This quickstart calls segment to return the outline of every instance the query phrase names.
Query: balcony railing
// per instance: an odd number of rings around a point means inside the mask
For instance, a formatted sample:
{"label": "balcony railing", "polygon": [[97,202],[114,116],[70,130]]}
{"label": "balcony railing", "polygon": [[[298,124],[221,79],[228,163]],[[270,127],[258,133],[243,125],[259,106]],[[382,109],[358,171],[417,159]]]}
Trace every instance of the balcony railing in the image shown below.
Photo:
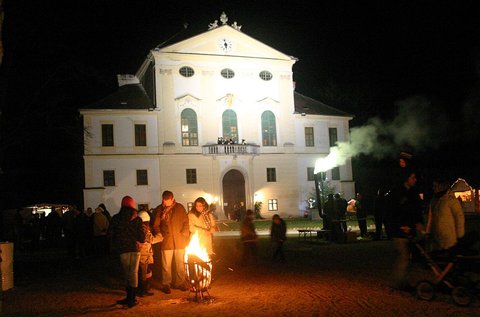
{"label": "balcony railing", "polygon": [[206,145],[202,146],[202,154],[205,155],[259,155],[259,145],[245,144],[213,144],[211,145]]}

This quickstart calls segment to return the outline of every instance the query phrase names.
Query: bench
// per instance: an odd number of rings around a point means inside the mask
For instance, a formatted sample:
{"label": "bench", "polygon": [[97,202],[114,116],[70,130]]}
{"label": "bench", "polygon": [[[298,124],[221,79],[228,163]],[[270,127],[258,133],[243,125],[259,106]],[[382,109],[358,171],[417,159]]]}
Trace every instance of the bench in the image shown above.
{"label": "bench", "polygon": [[312,238],[312,233],[316,233],[317,238],[325,238],[328,240],[332,231],[333,230],[319,229],[298,229],[299,237],[300,238],[303,234],[303,239],[306,240],[308,235],[310,241]]}

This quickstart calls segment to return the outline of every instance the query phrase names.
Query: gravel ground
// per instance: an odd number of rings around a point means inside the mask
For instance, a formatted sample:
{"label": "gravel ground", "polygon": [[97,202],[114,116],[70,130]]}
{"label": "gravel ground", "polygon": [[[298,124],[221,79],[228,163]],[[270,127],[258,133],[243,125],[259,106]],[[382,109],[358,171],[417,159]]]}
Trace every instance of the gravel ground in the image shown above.
{"label": "gravel ground", "polygon": [[[34,253],[16,253],[14,261],[15,269],[15,288],[2,293],[1,316],[204,316],[436,316],[479,316],[480,300],[465,308],[456,306],[452,301],[450,295],[441,293],[431,302],[418,300],[410,293],[391,290],[389,278],[394,255],[389,241],[359,241],[346,244],[336,244],[314,239],[305,241],[292,234],[286,245],[287,263],[271,263],[267,236],[260,239],[260,253],[257,263],[245,267],[239,266],[240,246],[237,237],[215,237],[217,256],[214,261],[213,280],[209,300],[195,302],[193,293],[174,290],[168,296],[154,288],[154,296],[141,298],[138,306],[128,309],[114,303],[124,295],[120,269],[115,257],[72,259],[59,250],[45,250]],[[412,283],[424,277],[432,278],[434,273],[419,266],[413,272]]]}

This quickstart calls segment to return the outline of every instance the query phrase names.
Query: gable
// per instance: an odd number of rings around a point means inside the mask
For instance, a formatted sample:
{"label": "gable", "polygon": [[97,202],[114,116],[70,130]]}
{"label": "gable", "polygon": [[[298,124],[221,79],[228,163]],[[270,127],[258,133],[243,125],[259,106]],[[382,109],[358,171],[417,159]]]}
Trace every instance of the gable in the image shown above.
{"label": "gable", "polygon": [[295,62],[296,58],[285,54],[251,37],[229,25],[223,25],[174,44],[158,49],[153,52],[166,53],[189,54],[247,57],[280,60]]}

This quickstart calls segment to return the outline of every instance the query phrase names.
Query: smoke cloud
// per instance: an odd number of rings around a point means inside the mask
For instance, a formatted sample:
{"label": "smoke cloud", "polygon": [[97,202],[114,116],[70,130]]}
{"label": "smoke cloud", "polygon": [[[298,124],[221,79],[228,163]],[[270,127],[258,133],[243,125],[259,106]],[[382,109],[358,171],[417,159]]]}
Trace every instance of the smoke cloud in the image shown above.
{"label": "smoke cloud", "polygon": [[364,125],[350,129],[350,142],[338,142],[336,146],[330,148],[330,154],[325,158],[318,160],[315,169],[315,173],[328,170],[340,165],[344,165],[348,159],[364,154],[380,159],[398,155],[399,151],[406,148],[416,152],[422,150],[438,148],[443,140],[448,136],[449,127],[449,122],[446,115],[438,110],[433,108],[430,100],[422,96],[416,96],[401,101],[397,104],[398,112],[397,116],[391,121],[387,121],[377,117],[371,119]]}

